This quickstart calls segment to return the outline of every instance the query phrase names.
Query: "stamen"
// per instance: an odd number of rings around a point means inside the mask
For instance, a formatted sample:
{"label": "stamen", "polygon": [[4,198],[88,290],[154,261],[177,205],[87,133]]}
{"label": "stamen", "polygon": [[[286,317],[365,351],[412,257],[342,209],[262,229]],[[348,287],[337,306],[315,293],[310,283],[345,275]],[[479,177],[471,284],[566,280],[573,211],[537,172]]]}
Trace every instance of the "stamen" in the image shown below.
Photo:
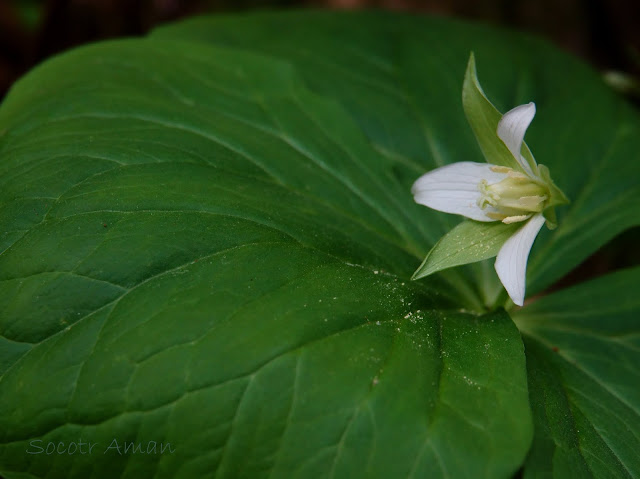
{"label": "stamen", "polygon": [[517,179],[521,179],[529,181],[529,177],[524,174],[520,172],[514,171],[516,170],[511,170],[511,171],[507,173],[510,178]]}
{"label": "stamen", "polygon": [[487,180],[482,180],[476,185],[480,194],[475,203],[483,210],[490,206],[492,210],[485,213],[488,218],[501,221],[507,224],[527,220],[534,213],[543,211],[549,196],[548,190],[542,185],[521,172],[515,171],[510,168],[502,166],[490,166],[493,172],[505,174],[503,179],[490,185]]}
{"label": "stamen", "polygon": [[488,212],[484,214],[489,218],[498,221],[502,221],[506,216],[503,214],[498,213],[494,212]]}
{"label": "stamen", "polygon": [[532,215],[530,214],[526,215],[510,216],[503,219],[502,218],[502,222],[505,224],[510,224],[523,221],[531,217]]}

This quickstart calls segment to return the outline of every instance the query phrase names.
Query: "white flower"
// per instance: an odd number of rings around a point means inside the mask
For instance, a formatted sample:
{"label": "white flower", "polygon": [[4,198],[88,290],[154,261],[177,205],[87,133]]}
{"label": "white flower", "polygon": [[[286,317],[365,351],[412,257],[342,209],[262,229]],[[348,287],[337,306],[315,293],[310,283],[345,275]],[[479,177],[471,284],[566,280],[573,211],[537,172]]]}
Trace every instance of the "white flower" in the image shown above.
{"label": "white flower", "polygon": [[548,207],[555,187],[549,178],[548,171],[543,165],[537,165],[533,159],[527,161],[521,152],[525,133],[535,114],[535,104],[529,103],[515,108],[503,115],[498,124],[497,135],[517,161],[518,169],[484,163],[464,162],[455,163],[438,168],[420,177],[413,185],[412,192],[416,202],[442,212],[462,215],[475,221],[512,223],[521,222],[522,226],[501,247],[495,263],[495,270],[514,304],[522,306],[524,301],[526,269],[529,252],[537,235],[545,221],[542,211]]}

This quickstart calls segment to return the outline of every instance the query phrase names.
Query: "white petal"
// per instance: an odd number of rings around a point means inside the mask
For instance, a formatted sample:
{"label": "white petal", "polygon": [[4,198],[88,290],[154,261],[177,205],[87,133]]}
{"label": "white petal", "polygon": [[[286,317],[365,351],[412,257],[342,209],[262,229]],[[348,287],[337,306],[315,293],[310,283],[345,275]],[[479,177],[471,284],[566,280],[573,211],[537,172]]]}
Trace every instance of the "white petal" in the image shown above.
{"label": "white petal", "polygon": [[483,163],[465,162],[458,162],[435,169],[418,178],[411,188],[416,202],[442,212],[457,214],[479,221],[496,221],[487,217],[485,213],[496,211],[490,207],[482,209],[476,204],[481,195],[477,185],[484,179],[490,184],[498,182],[505,178],[505,174],[492,171],[492,165]]}
{"label": "white petal", "polygon": [[501,281],[513,302],[517,305],[522,306],[524,301],[525,291],[526,269],[529,253],[535,239],[545,221],[545,219],[542,214],[537,214],[529,220],[512,236],[504,243],[497,256],[495,267],[497,273]]}
{"label": "white petal", "polygon": [[525,133],[535,115],[536,111],[535,103],[531,102],[517,107],[504,114],[498,124],[497,131],[497,135],[505,144],[515,158],[528,174],[533,174],[528,163],[523,157],[521,153],[522,144],[524,139]]}

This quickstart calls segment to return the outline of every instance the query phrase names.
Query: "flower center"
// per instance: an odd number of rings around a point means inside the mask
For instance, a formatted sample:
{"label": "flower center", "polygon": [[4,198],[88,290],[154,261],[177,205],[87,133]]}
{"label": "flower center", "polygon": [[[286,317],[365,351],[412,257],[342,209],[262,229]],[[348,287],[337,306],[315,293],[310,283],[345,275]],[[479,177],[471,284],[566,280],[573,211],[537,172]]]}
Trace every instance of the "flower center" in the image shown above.
{"label": "flower center", "polygon": [[492,211],[485,212],[487,217],[507,223],[512,223],[526,220],[534,214],[542,211],[549,197],[547,190],[544,185],[531,179],[529,176],[506,167],[494,166],[491,171],[507,174],[505,179],[491,185],[484,179],[477,185],[481,194],[477,201],[477,205],[482,209],[490,207]]}

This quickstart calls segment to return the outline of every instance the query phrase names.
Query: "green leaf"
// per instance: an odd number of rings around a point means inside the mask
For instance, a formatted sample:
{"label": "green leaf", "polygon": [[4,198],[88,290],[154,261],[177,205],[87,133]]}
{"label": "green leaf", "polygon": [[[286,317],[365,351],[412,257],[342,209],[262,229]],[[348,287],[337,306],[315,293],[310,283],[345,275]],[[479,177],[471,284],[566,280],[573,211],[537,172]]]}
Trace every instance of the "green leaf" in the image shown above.
{"label": "green leaf", "polygon": [[[527,286],[529,295],[547,288],[621,232],[640,223],[640,162],[632,160],[640,149],[640,120],[637,113],[603,84],[601,75],[576,59],[531,36],[448,19],[370,12],[363,13],[303,12],[290,11],[192,20],[158,29],[151,38],[177,39],[231,46],[285,60],[294,66],[314,92],[333,98],[343,106],[377,150],[392,161],[393,174],[403,183],[406,192],[421,174],[436,167],[460,161],[485,161],[463,112],[460,95],[469,54],[472,50],[480,70],[483,89],[499,111],[505,112],[518,105],[535,101],[537,115],[527,132],[526,141],[540,162],[548,166],[556,183],[573,203],[557,208],[558,228],[551,233],[543,228],[530,255]],[[417,243],[426,246],[419,259],[458,221],[456,217],[420,207],[408,210],[424,236]],[[472,284],[482,282],[482,275],[471,279]]]}
{"label": "green leaf", "polygon": [[[221,477],[352,477],[356,474],[372,477],[477,477],[480,468],[484,477],[508,477],[519,464],[529,443],[531,431],[522,347],[517,330],[504,312],[481,316],[436,310],[436,296],[394,277],[351,265],[288,241],[262,241],[219,250],[191,262],[152,276],[128,289],[121,297],[34,346],[30,353],[3,375],[0,391],[1,428],[0,469],[8,479],[28,470],[35,477],[201,477],[215,470]],[[94,455],[26,454],[63,441],[63,449],[80,440],[97,444]],[[114,447],[140,443],[145,451],[151,440],[176,450],[173,454],[118,454]],[[238,233],[256,226],[241,221],[231,231]]]}
{"label": "green leaf", "polygon": [[532,436],[523,346],[516,328],[504,311],[482,316],[459,311],[469,305],[463,289],[452,289],[440,277],[414,284],[408,280],[424,247],[422,231],[433,228],[413,221],[411,211],[420,211],[394,173],[395,162],[375,150],[350,115],[331,97],[311,92],[289,63],[235,49],[174,40],[151,39],[108,42],[70,52],[42,65],[15,86],[0,110],[0,194],[3,249],[0,258],[2,375],[0,379],[0,471],[3,477],[114,478],[273,477],[479,477],[510,477],[523,461]]}
{"label": "green leaf", "polygon": [[531,402],[535,420],[535,439],[525,467],[525,478],[553,477],[560,478],[615,477],[638,477],[640,473],[640,458],[637,453],[640,448],[640,394],[637,386],[640,382],[639,364],[640,360],[640,301],[637,292],[640,281],[640,267],[609,275],[579,286],[544,297],[518,312],[515,319],[525,338]]}
{"label": "green leaf", "polygon": [[504,243],[521,227],[523,223],[504,224],[500,222],[485,223],[470,220],[462,222],[444,236],[432,249],[427,255],[422,264],[414,274],[412,279],[419,279],[445,269],[460,265],[476,262],[495,257]]}
{"label": "green leaf", "polygon": [[[466,117],[475,135],[477,141],[487,162],[491,164],[509,167],[517,171],[525,172],[520,164],[514,157],[497,134],[498,123],[502,117],[502,113],[500,113],[486,96],[478,80],[475,57],[472,52],[468,61],[462,89],[462,102]],[[538,171],[537,165],[526,143],[523,141],[522,153],[534,173]]]}
{"label": "green leaf", "polygon": [[[472,48],[482,66],[484,89],[502,111],[534,98],[540,111],[530,142],[574,202],[569,210],[560,210],[557,234],[540,238],[539,265],[532,278],[538,288],[556,279],[622,229],[638,222],[638,162],[629,161],[639,142],[637,116],[580,63],[531,37],[448,20],[376,13],[291,12],[196,19],[162,29],[144,39],[108,42],[62,54],[35,69],[15,85],[0,108],[0,409],[0,473],[5,478],[200,477],[511,477],[524,461],[532,433],[523,347],[519,333],[504,311],[481,316],[463,311],[483,309],[475,279],[467,268],[409,282],[417,263],[456,220],[414,204],[408,187],[424,171],[448,162],[482,159],[459,102],[465,63]],[[32,441],[97,442],[96,454],[28,454]],[[113,442],[172,444],[173,454],[102,453]]]}

